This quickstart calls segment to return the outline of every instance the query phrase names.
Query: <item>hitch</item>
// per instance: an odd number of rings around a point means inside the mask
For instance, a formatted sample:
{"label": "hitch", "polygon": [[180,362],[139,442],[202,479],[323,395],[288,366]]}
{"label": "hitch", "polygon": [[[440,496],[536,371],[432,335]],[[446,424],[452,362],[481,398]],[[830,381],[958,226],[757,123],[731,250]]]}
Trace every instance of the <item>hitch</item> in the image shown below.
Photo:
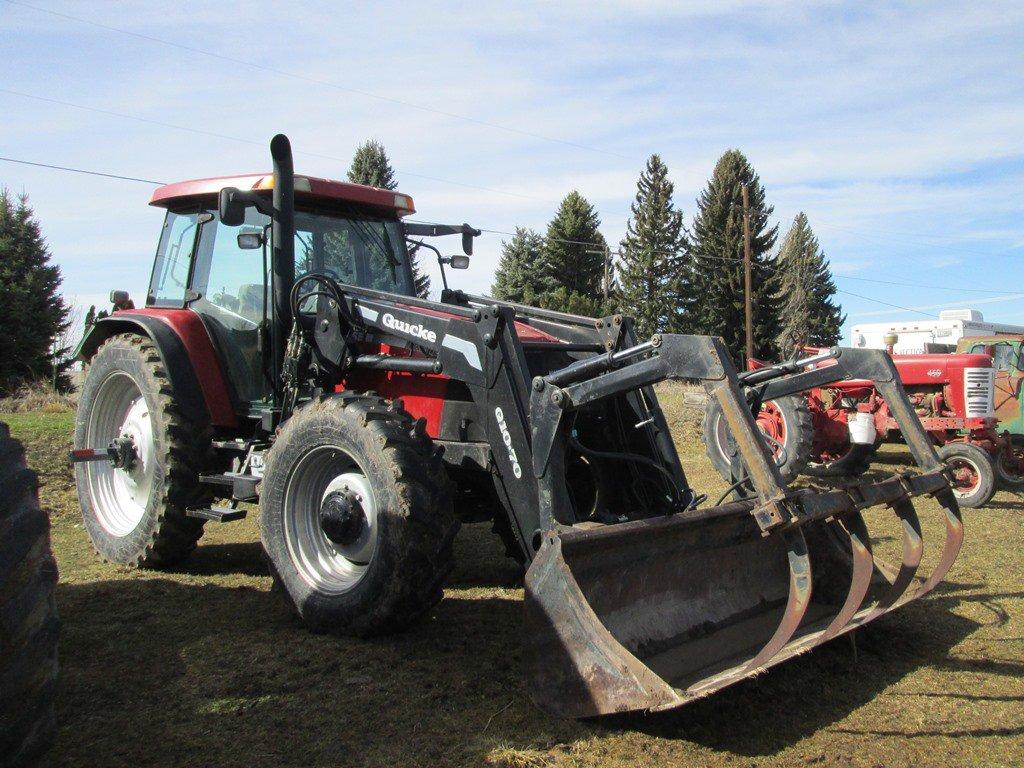
{"label": "hitch", "polygon": [[91,448],[75,449],[69,452],[69,462],[73,464],[90,462],[109,461],[113,468],[130,470],[138,460],[138,455],[133,438],[126,435],[115,439],[104,449],[95,449]]}

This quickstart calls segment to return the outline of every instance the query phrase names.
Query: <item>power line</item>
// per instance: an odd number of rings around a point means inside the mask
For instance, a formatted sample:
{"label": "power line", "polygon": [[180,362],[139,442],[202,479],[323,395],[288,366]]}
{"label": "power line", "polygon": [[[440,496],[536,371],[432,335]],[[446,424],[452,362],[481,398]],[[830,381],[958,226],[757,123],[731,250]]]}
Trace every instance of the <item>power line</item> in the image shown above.
{"label": "power line", "polygon": [[901,243],[912,246],[939,249],[949,253],[978,256],[990,258],[994,255],[1010,255],[1006,252],[1002,253],[986,253],[954,247],[950,247],[939,243],[931,243],[924,241],[895,237],[890,233],[870,233],[835,225],[816,218],[815,225],[844,232],[866,239],[887,244],[896,243]]}
{"label": "power line", "polygon": [[[121,175],[22,160],[0,156],[0,160],[19,164],[108,178],[131,181],[155,185],[163,185],[163,182]],[[920,310],[880,300],[837,288],[837,292],[879,304],[933,318],[938,316]],[[596,247],[602,247],[599,243],[551,238],[540,236],[543,240],[552,240],[571,244],[592,245]],[[710,259],[731,262],[742,262],[742,259],[726,257],[703,256]],[[514,236],[511,232],[489,229],[481,229],[481,232]],[[912,287],[928,287],[926,286],[913,286],[909,284],[891,283],[887,281],[872,281],[896,285],[904,285]],[[770,271],[777,272],[779,268],[769,265],[760,265]],[[622,250],[617,250],[612,252],[621,258]],[[673,255],[669,252],[657,252],[663,255]],[[833,276],[838,278],[843,276]]]}
{"label": "power line", "polygon": [[443,110],[364,90],[341,85],[337,83],[221,54],[123,28],[105,24],[93,20],[48,9],[17,0],[2,0],[9,4],[19,6],[56,17],[77,22],[150,42],[156,43],[283,77],[319,85],[408,108],[438,115],[489,128],[588,151],[629,159],[626,155],[603,149],[522,129]]}
{"label": "power line", "polygon": [[55,165],[29,161],[5,157],[0,157],[0,161],[64,171],[68,172],[143,183],[159,186],[166,184],[163,182],[120,175]]}
{"label": "power line", "polygon": [[[256,146],[265,147],[264,142],[152,119],[57,99],[0,87],[0,93],[5,93],[29,99],[109,116],[220,139]],[[395,169],[404,176],[427,180],[524,199],[535,199],[517,193],[421,174]],[[349,163],[348,159],[330,155],[302,150],[297,150],[296,154],[310,156],[342,163]]]}
{"label": "power line", "polygon": [[[1004,294],[1004,290],[943,286],[893,281],[837,274],[832,274],[833,279],[849,280],[903,287],[908,287],[959,292],[970,292],[990,294]],[[703,255],[701,258],[725,262],[743,264],[743,258],[707,255]],[[583,241],[567,240],[555,238],[554,241],[583,245],[589,245],[598,248],[604,247],[599,243]],[[489,229],[481,229],[482,232],[511,236],[515,236],[514,232]],[[654,251],[654,255],[677,256],[679,252]],[[772,271],[778,271],[780,268],[767,264],[760,264],[762,268]],[[624,253],[620,248],[611,252],[621,258]],[[537,235],[543,239],[550,239],[543,235]]]}

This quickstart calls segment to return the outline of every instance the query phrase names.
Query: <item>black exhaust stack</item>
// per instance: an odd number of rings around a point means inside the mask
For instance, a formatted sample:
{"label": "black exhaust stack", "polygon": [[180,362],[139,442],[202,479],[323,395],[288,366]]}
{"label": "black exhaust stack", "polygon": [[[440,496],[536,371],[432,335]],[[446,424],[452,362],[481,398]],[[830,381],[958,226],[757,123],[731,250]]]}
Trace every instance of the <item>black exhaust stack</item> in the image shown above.
{"label": "black exhaust stack", "polygon": [[287,337],[290,332],[292,320],[289,296],[295,279],[294,236],[294,170],[290,141],[284,134],[278,134],[273,137],[270,146],[273,162],[273,172],[274,184],[272,198],[274,224],[272,231],[273,300],[276,320],[272,329],[272,343],[274,356],[275,380],[279,378]]}

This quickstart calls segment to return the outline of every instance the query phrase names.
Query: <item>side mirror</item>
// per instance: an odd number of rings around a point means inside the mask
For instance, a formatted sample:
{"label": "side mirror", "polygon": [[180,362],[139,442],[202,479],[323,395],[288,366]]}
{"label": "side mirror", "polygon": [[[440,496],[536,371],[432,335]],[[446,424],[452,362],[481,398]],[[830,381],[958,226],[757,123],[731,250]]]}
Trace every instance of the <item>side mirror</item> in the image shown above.
{"label": "side mirror", "polygon": [[241,199],[240,189],[228,187],[220,190],[218,201],[218,215],[221,222],[227,226],[239,226],[244,223],[245,215],[245,204]]}
{"label": "side mirror", "polygon": [[237,236],[237,244],[239,249],[246,250],[258,249],[262,247],[263,243],[263,236],[261,232],[240,232]]}
{"label": "side mirror", "polygon": [[460,270],[467,269],[470,263],[470,259],[469,256],[461,255],[451,255],[451,256],[440,258],[441,263],[451,266],[451,268]]}

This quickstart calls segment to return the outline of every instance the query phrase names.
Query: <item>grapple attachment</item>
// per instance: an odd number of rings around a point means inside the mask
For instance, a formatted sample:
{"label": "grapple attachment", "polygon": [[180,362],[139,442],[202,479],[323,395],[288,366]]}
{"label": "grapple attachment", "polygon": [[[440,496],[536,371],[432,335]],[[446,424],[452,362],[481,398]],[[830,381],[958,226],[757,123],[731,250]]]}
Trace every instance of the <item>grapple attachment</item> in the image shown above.
{"label": "grapple attachment", "polygon": [[[826,376],[871,378],[891,405],[921,471],[837,490],[786,489],[758,432],[734,371],[717,339],[665,335],[656,354],[628,365],[623,377],[634,387],[666,378],[701,378],[721,405],[754,493],[748,498],[702,509],[693,506],[675,514],[611,524],[551,524],[526,576],[525,653],[529,688],[538,705],[559,716],[584,717],[631,711],[669,709],[707,695],[853,629],[927,593],[941,580],[958,554],[963,533],[958,507],[944,472],[905,395],[888,356],[872,350],[838,349],[836,365],[782,379],[795,392]],[[917,577],[923,551],[921,529],[912,500],[921,495],[934,496],[945,513],[946,537],[936,569],[926,578]],[[902,532],[902,561],[894,568],[875,558],[861,509],[887,504]],[[613,390],[607,375],[562,387],[558,405],[564,410],[577,408]],[[535,437],[535,471],[543,482],[545,442]],[[543,415],[540,396],[531,405],[531,419]]]}

